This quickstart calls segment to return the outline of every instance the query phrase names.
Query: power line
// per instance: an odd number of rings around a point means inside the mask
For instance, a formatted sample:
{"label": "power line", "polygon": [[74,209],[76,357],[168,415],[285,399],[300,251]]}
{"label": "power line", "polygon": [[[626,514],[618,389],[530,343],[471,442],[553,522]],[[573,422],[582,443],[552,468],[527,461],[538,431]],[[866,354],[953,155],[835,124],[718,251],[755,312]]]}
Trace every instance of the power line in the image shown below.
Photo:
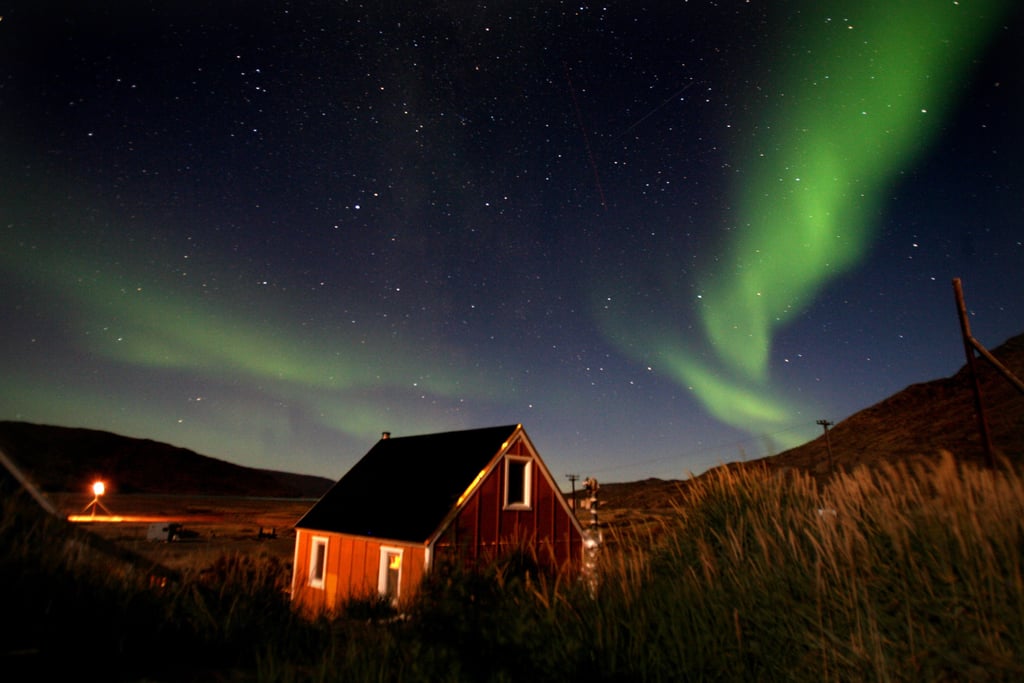
{"label": "power line", "polygon": [[589,139],[586,132],[575,90],[570,75],[570,71],[567,63],[563,61],[567,83],[573,103],[578,125],[582,136],[585,148],[594,176],[596,188],[598,192],[601,205],[605,212],[607,212],[607,205],[596,162],[590,146]]}
{"label": "power line", "polygon": [[670,102],[681,95],[696,83],[696,80],[692,80],[667,98],[623,131],[620,136],[625,135],[648,119]]}

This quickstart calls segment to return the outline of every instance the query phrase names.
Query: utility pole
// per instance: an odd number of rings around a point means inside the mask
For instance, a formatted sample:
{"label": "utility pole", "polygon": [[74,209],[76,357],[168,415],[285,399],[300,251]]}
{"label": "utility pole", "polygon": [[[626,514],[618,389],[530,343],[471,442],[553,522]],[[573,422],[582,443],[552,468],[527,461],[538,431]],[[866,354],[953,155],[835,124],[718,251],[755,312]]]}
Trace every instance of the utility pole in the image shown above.
{"label": "utility pole", "polygon": [[829,432],[829,427],[833,425],[834,422],[823,419],[819,419],[815,423],[823,427],[826,446],[828,455],[829,473],[834,474],[833,455],[830,443]]}
{"label": "utility pole", "polygon": [[577,507],[575,484],[579,478],[579,474],[567,474],[566,477],[571,481],[572,498],[571,496],[573,511],[575,515]]}

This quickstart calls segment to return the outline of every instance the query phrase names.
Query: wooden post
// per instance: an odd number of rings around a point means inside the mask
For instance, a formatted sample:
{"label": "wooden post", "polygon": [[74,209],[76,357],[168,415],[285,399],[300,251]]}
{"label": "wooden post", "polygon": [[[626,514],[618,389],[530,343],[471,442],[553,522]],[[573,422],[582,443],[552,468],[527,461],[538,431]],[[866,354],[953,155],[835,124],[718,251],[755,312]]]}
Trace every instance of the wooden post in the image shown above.
{"label": "wooden post", "polygon": [[971,378],[978,426],[987,463],[992,468],[995,464],[994,451],[988,426],[981,389],[980,379],[978,375],[975,361],[974,342],[970,329],[960,278],[953,278],[953,285],[966,357],[968,372]]}
{"label": "wooden post", "polygon": [[583,575],[588,584],[592,595],[596,594],[598,579],[598,555],[602,541],[598,520],[598,505],[597,494],[599,487],[597,480],[589,476],[584,482],[584,488],[589,494],[589,505],[591,512],[591,521],[589,527],[584,533]]}

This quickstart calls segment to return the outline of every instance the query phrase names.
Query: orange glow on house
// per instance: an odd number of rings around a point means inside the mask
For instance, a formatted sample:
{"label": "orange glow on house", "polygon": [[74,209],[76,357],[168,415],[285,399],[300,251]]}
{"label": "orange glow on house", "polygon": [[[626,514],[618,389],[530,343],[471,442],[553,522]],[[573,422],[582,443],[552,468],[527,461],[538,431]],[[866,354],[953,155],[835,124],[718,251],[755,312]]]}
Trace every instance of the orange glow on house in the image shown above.
{"label": "orange glow on house", "polygon": [[465,500],[487,473],[487,468],[479,472],[470,484],[458,499],[455,506],[461,505],[464,500]]}

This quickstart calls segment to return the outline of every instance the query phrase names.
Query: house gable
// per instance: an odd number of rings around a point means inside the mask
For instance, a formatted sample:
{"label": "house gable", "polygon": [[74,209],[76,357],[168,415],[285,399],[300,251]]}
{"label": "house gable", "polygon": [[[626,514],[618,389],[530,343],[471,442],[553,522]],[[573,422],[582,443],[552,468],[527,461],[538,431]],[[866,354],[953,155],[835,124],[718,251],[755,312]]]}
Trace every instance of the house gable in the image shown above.
{"label": "house gable", "polygon": [[434,533],[467,488],[504,447],[519,425],[505,426],[400,438],[383,438],[299,520],[295,527],[380,538],[424,542]]}
{"label": "house gable", "polygon": [[583,530],[547,468],[521,427],[463,495],[430,541],[434,561],[451,561],[457,559],[470,564],[500,555],[520,545],[530,546],[537,552],[539,561],[559,567],[581,560]]}

